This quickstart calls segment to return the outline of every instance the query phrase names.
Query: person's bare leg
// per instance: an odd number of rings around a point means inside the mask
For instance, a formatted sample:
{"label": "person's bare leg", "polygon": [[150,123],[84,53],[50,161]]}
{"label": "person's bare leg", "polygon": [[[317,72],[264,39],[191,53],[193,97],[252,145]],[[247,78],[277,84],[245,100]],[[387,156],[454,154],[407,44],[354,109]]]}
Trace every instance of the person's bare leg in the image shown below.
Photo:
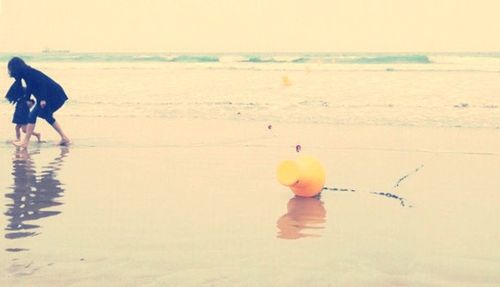
{"label": "person's bare leg", "polygon": [[23,148],[27,148],[29,143],[30,138],[33,133],[35,126],[35,124],[31,124],[31,123],[26,126],[26,134],[23,140],[14,142],[13,143],[15,146]]}
{"label": "person's bare leg", "polygon": [[[37,138],[37,142],[41,142],[41,133],[40,133],[33,131],[32,134],[33,135]],[[21,128],[22,132],[26,133],[26,125],[22,125],[23,126]],[[19,137],[18,140],[19,142]]]}
{"label": "person's bare leg", "polygon": [[53,128],[57,131],[61,138],[59,145],[65,146],[70,144],[70,140],[64,133],[60,125],[56,120],[52,125]]}
{"label": "person's bare leg", "polygon": [[37,142],[40,143],[41,141],[41,133],[40,133],[33,131],[32,134],[33,135],[37,138]]}
{"label": "person's bare leg", "polygon": [[20,124],[16,124],[15,128],[16,136],[16,140],[19,141],[20,141],[21,137],[21,133],[20,131],[22,127]]}

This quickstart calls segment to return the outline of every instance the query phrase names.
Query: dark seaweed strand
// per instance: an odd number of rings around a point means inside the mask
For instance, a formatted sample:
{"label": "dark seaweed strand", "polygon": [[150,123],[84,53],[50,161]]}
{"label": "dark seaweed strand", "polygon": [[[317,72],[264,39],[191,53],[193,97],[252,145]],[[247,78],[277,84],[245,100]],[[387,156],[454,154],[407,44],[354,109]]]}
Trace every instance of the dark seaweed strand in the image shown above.
{"label": "dark seaweed strand", "polygon": [[394,188],[395,188],[399,187],[400,183],[411,175],[414,174],[420,170],[424,165],[423,164],[421,165],[411,172],[405,175],[398,180],[394,186]]}
{"label": "dark seaweed strand", "polygon": [[[387,192],[368,192],[368,193],[376,195],[384,196],[384,197],[397,200],[400,202],[401,206],[405,207],[407,206],[405,203],[405,199],[397,195]],[[325,187],[324,186],[323,191],[325,190],[339,192],[359,192],[357,191],[358,190],[347,188],[335,188]],[[413,207],[410,205],[408,205],[408,207]],[[364,192],[362,191],[358,191],[360,192]]]}

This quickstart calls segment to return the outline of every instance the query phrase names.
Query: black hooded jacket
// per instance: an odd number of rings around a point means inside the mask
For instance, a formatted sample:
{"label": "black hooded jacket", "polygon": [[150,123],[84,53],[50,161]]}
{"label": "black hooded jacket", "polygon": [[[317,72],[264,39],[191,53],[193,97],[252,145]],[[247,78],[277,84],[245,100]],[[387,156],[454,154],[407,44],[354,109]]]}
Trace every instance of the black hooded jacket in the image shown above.
{"label": "black hooded jacket", "polygon": [[26,86],[26,96],[29,97],[32,93],[38,101],[36,102],[45,101],[53,110],[61,107],[68,98],[62,87],[57,83],[49,77],[43,73],[31,67],[27,66],[19,75],[20,78],[24,79]]}

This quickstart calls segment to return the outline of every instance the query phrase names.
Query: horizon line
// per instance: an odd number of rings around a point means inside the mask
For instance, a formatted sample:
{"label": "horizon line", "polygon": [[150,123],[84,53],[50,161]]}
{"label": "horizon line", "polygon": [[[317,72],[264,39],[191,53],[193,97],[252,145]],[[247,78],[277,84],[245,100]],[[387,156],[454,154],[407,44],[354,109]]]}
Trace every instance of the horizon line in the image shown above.
{"label": "horizon line", "polygon": [[0,54],[13,54],[17,53],[22,54],[61,54],[65,53],[70,54],[215,54],[288,54],[453,54],[476,53],[500,53],[500,50],[483,51],[477,50],[479,51],[269,51],[265,52],[261,51],[252,51],[230,52],[214,52],[192,51],[187,51],[183,52],[179,51],[77,51],[79,50],[74,51],[67,49],[48,49],[50,50],[26,51],[0,51]]}

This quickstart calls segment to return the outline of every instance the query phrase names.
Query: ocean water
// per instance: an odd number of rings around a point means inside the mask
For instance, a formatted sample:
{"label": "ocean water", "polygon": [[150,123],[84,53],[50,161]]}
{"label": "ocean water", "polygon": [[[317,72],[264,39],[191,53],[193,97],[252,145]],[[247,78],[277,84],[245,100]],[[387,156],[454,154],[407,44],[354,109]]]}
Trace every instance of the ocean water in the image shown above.
{"label": "ocean water", "polygon": [[[31,65],[43,71],[63,85],[71,99],[59,114],[77,117],[144,117],[250,120],[263,120],[271,122],[288,122],[319,123],[343,125],[371,125],[499,129],[500,125],[500,53],[430,54],[174,54],[84,54],[56,52],[20,55]],[[7,76],[6,63],[14,54],[0,54],[1,70],[5,70],[5,76],[0,78],[0,92],[5,93],[12,81]],[[8,111],[9,107],[5,101],[0,104],[2,111]]]}

